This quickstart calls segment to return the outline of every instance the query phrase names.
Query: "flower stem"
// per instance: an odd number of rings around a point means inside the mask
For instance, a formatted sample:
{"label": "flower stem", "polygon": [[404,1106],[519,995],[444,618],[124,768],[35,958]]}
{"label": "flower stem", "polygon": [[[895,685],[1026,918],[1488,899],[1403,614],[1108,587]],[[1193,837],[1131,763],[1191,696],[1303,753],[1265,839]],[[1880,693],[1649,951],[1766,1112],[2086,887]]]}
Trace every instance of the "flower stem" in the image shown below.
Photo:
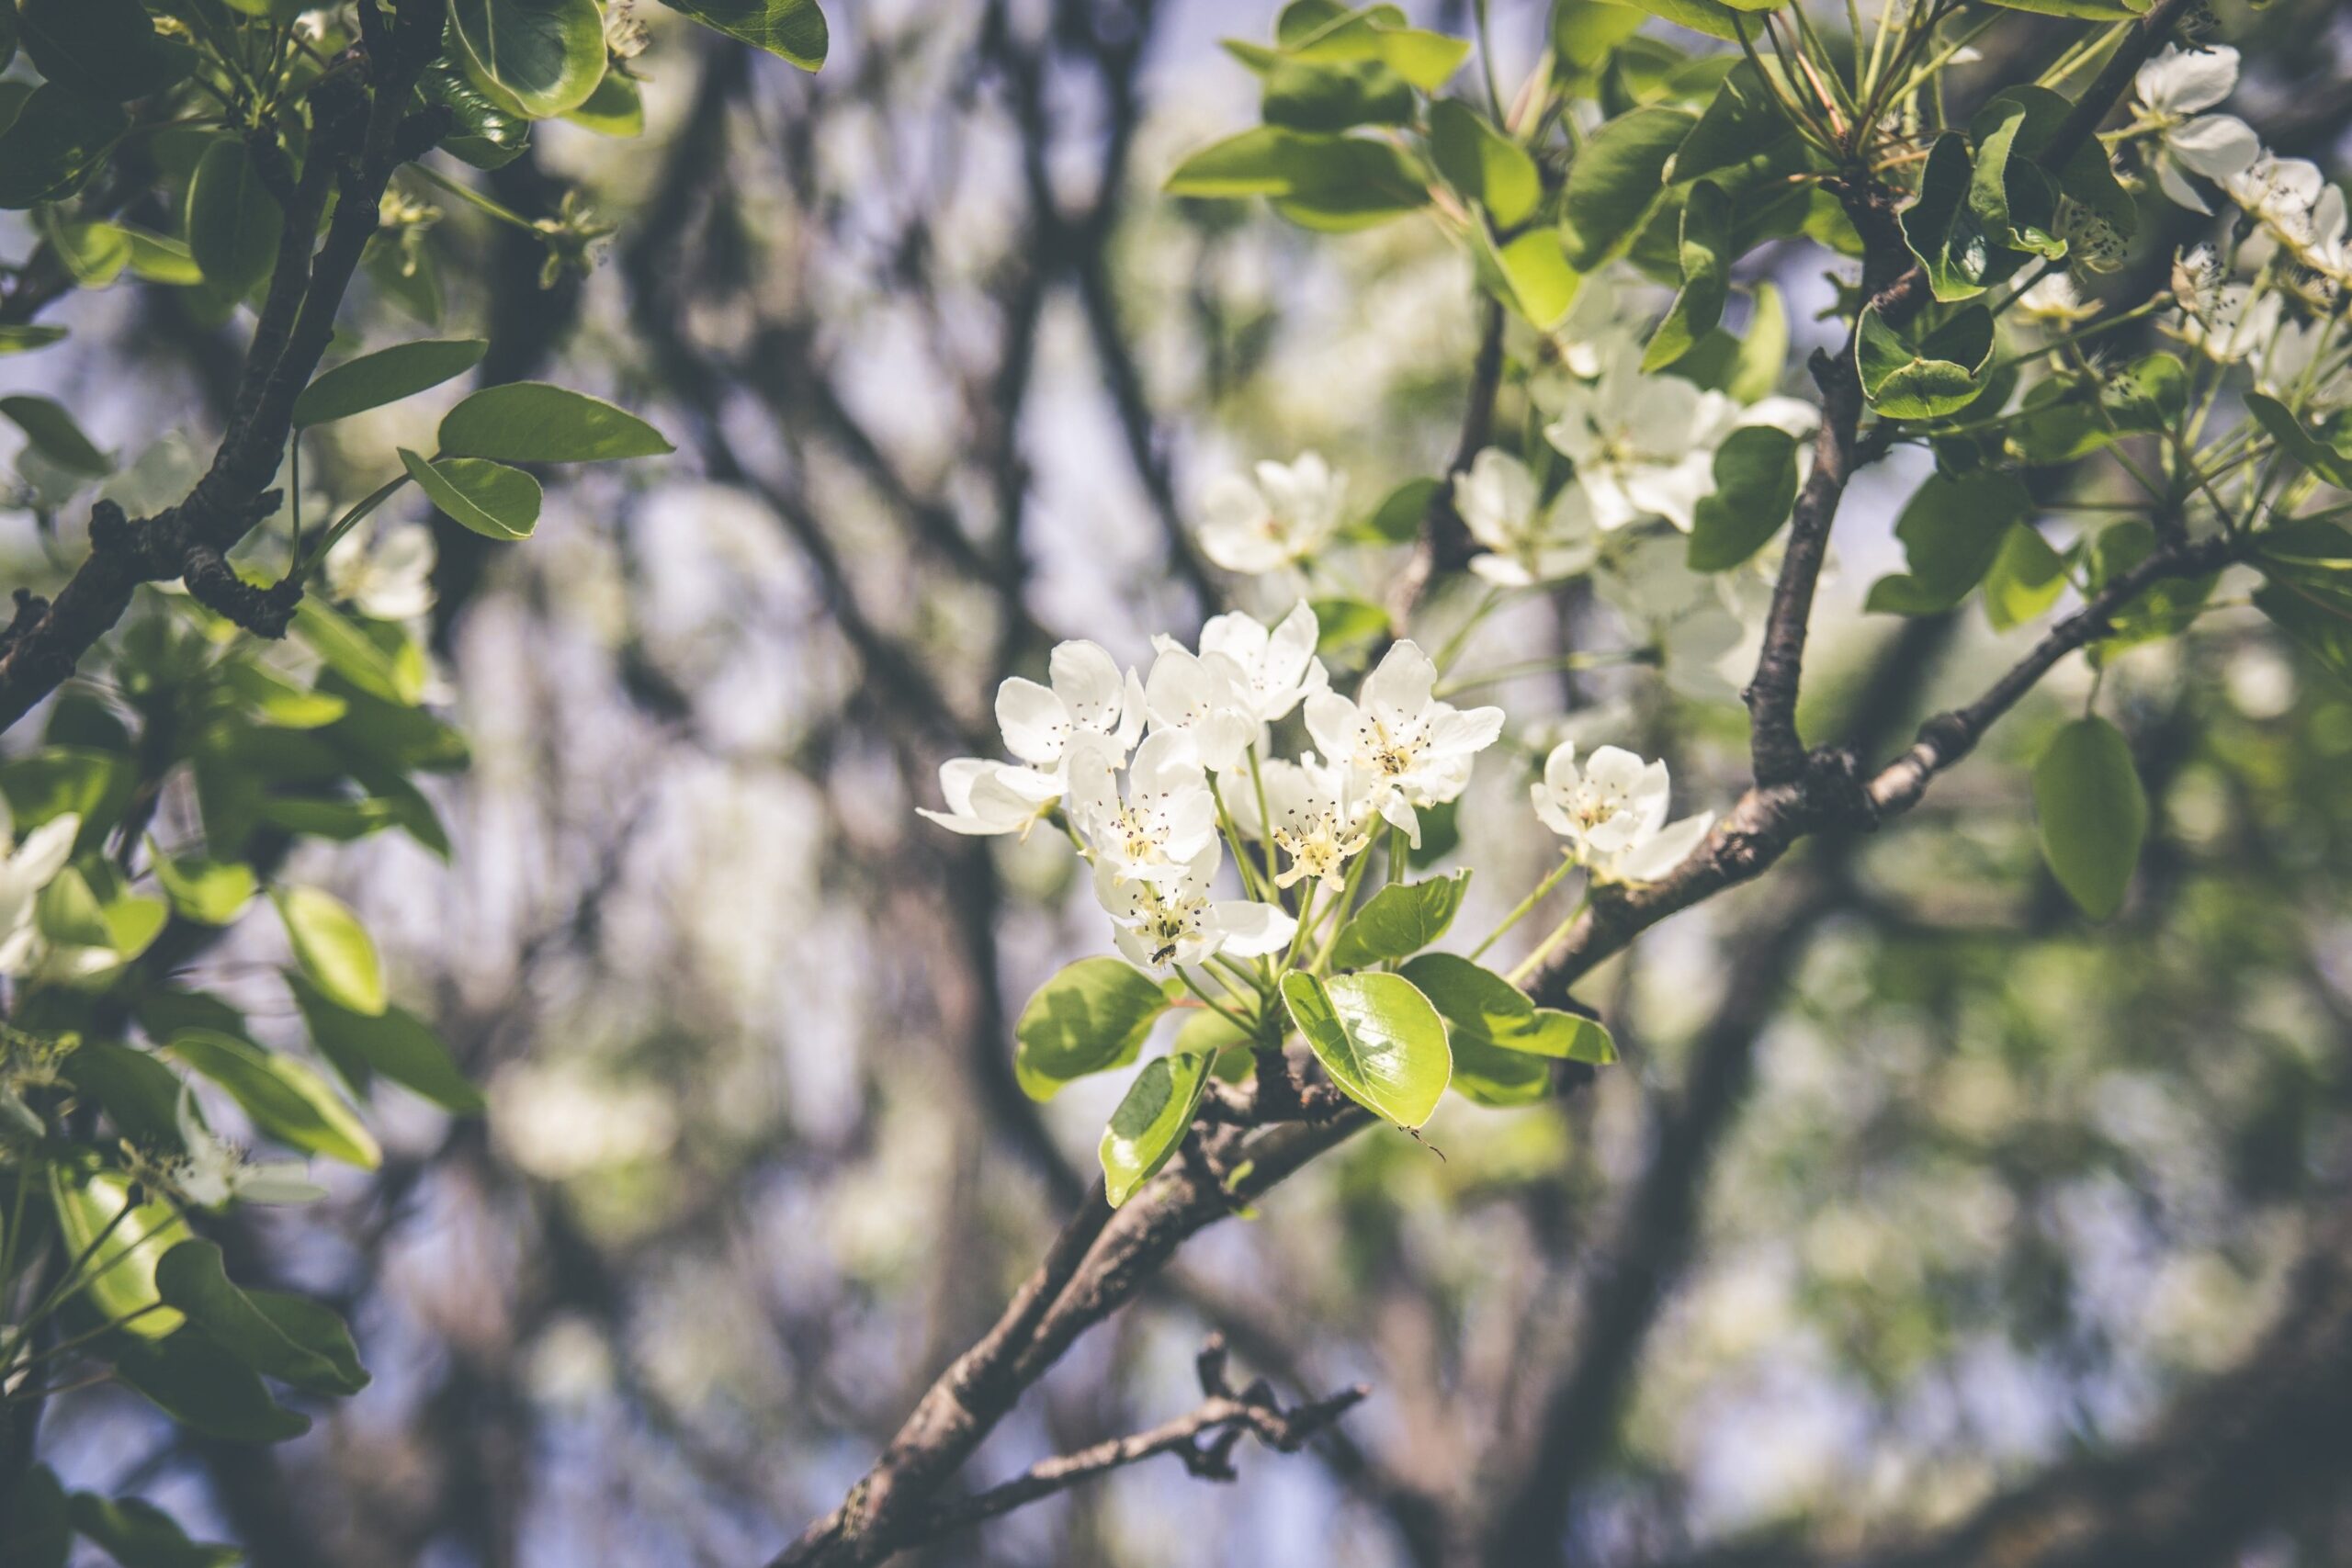
{"label": "flower stem", "polygon": [[1474,961],[1480,957],[1546,897],[1577,864],[1575,859],[1564,852],[1559,865],[1546,875],[1473,951],[1469,956]]}

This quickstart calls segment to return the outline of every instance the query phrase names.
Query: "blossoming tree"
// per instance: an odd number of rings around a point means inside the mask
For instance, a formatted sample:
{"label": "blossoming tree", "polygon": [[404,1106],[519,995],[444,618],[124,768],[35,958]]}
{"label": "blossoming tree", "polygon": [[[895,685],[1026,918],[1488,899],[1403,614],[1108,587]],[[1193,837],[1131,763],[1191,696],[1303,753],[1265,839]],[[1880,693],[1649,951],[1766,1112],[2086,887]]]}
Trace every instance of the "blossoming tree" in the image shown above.
{"label": "blossoming tree", "polygon": [[[778,1562],[865,1563],[1160,1452],[1219,1476],[1245,1433],[1287,1451],[1340,1420],[1363,1390],[1283,1409],[1261,1385],[1236,1393],[1212,1354],[1197,1412],[967,1496],[947,1492],[960,1463],[1077,1337],[1135,1296],[1179,1246],[1366,1128],[1415,1134],[1449,1090],[1487,1107],[1524,1103],[1615,1059],[1606,1021],[1573,996],[1575,984],[1658,921],[1769,870],[1804,839],[1899,818],[2054,666],[2197,633],[2207,611],[2245,600],[2338,675],[2352,675],[2352,544],[2329,493],[2352,482],[2352,444],[2334,412],[2345,378],[2343,193],[2225,112],[2237,59],[2192,4],[1892,5],[1875,24],[1749,0],[1560,0],[1539,65],[1510,93],[1468,41],[1416,27],[1396,7],[1295,0],[1263,40],[1227,45],[1261,85],[1262,122],[1185,158],[1166,189],[1204,202],[1259,198],[1313,231],[1434,222],[1467,257],[1485,323],[1453,464],[1363,507],[1323,457],[1270,455],[1206,491],[1197,545],[1247,604],[1133,671],[1090,642],[1056,649],[1050,688],[1008,681],[996,703],[1008,759],[960,758],[941,769],[939,825],[967,835],[1061,835],[1086,863],[1116,953],[1071,964],[1030,998],[1016,1029],[1019,1081],[1039,1100],[1093,1073],[1131,1073],[1100,1142],[1102,1181],[990,1331],[942,1374],[865,1479]],[[1589,581],[1626,610],[1642,645],[1569,657],[1632,661],[1702,685],[1744,657],[1753,784],[1674,820],[1668,767],[1617,745],[1551,747],[1529,792],[1562,857],[1491,930],[1455,929],[1472,867],[1443,873],[1464,787],[1513,730],[1506,710],[1445,700],[1482,682],[1457,659],[1477,625],[1513,599]],[[1902,447],[1933,457],[1895,526],[1907,568],[1871,586],[1871,611],[1929,617],[1978,603],[1997,629],[2038,627],[2023,655],[1889,756],[1805,734],[1798,709],[1815,593],[1849,482]],[[2088,915],[2112,915],[2131,883],[2148,815],[2129,745],[2094,704],[2042,751],[2031,784],[2048,866]],[[1753,254],[1800,245],[1827,252],[1834,333],[1792,378],[1788,305]],[[2019,11],[2057,12],[2077,24],[2046,60],[1963,98],[1944,81]],[[2171,224],[2148,198],[2215,221],[2149,284],[2132,265]],[[2153,319],[2179,346],[2111,363],[2098,340]],[[2090,526],[2048,526],[2068,499],[2120,490]],[[1643,31],[1648,15],[1717,41],[1691,52]],[[1509,1514],[1490,1545],[1533,1540],[1542,1524]],[[1182,1017],[1165,1051],[1136,1066],[1157,1021]]]}

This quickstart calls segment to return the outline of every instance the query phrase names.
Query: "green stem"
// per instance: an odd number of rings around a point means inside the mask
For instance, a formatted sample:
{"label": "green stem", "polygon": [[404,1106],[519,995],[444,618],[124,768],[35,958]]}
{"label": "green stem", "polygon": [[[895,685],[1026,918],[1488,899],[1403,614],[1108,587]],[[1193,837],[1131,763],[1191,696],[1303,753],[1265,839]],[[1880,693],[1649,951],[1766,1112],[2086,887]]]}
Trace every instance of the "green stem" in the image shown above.
{"label": "green stem", "polygon": [[1521,984],[1539,968],[1567,936],[1592,902],[1589,885],[1574,909],[1546,937],[1543,942],[1507,974],[1506,978],[1515,985]]}
{"label": "green stem", "polygon": [[1545,876],[1468,955],[1474,961],[1482,955],[1522,919],[1564,880],[1578,863],[1563,852],[1560,864]]}

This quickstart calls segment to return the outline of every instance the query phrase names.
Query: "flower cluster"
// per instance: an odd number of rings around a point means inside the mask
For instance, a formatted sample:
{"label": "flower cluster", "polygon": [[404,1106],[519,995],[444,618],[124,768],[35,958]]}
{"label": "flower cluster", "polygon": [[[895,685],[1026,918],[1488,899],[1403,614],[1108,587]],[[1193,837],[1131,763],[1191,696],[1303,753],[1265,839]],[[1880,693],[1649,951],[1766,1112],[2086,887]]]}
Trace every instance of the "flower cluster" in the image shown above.
{"label": "flower cluster", "polygon": [[[1048,686],[1015,678],[1001,688],[996,708],[1012,762],[956,758],[940,769],[946,809],[922,813],[949,829],[968,834],[1023,833],[1058,807],[1062,822],[1092,865],[1096,894],[1114,922],[1120,949],[1139,964],[1193,965],[1214,954],[1257,957],[1281,950],[1296,935],[1296,918],[1275,901],[1213,897],[1227,841],[1271,843],[1287,863],[1271,877],[1275,890],[1306,880],[1337,891],[1384,824],[1418,846],[1420,810],[1456,800],[1468,783],[1475,756],[1500,736],[1500,708],[1458,709],[1436,697],[1436,665],[1411,641],[1396,642],[1351,698],[1335,692],[1316,649],[1319,629],[1315,611],[1302,603],[1271,627],[1238,611],[1210,620],[1195,650],[1162,637],[1148,676],[1120,670],[1108,652],[1091,642],[1064,642],[1051,655]],[[1299,712],[1314,747],[1290,758],[1272,756],[1272,727]]]}
{"label": "flower cluster", "polygon": [[1663,760],[1645,763],[1632,752],[1610,745],[1598,748],[1579,769],[1573,742],[1565,742],[1549,753],[1542,780],[1530,787],[1535,813],[1544,825],[1567,840],[1570,853],[1600,882],[1656,881],[1681,863],[1705,836],[1714,821],[1712,812],[1667,822],[1670,780]]}

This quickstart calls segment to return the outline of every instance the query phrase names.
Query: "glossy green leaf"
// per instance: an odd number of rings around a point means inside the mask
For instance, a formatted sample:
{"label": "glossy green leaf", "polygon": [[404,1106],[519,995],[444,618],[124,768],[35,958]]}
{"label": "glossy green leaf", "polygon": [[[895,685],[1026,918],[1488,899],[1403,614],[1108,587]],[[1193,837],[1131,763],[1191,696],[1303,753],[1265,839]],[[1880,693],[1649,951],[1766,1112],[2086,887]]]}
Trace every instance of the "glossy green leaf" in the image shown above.
{"label": "glossy green leaf", "polygon": [[1269,73],[1284,59],[1327,62],[1376,61],[1422,92],[1433,92],[1452,78],[1468,54],[1468,40],[1410,26],[1402,11],[1393,5],[1376,4],[1354,9],[1319,0],[1287,5],[1278,17],[1274,50],[1228,39],[1227,50],[1261,74]]}
{"label": "glossy green leaf", "polygon": [[2116,727],[2097,716],[2084,716],[2059,730],[2036,761],[2031,781],[2042,853],[2057,879],[2082,909],[2094,919],[2108,919],[2120,909],[2147,826],[2147,803],[2128,743]]}
{"label": "glossy green leaf", "polygon": [[1776,534],[1790,513],[1798,488],[1798,441],[1781,429],[1760,424],[1736,428],[1716,450],[1712,463],[1715,490],[1695,504],[1687,562],[1694,572],[1724,571],[1749,560]]}
{"label": "glossy green leaf", "polygon": [[1972,170],[1965,138],[1950,131],[1934,141],[1924,171],[1918,197],[1897,220],[1909,249],[1921,265],[1936,299],[1949,302],[1973,299],[1986,290],[1993,264],[1993,246],[1969,201]]}
{"label": "glossy green leaf", "polygon": [[86,288],[101,288],[114,282],[130,264],[132,253],[131,238],[123,227],[109,221],[66,221],[62,216],[63,209],[44,206],[38,213],[40,231],[78,286]]}
{"label": "glossy green leaf", "polygon": [[1117,1208],[1164,1166],[1183,1141],[1208,1082],[1214,1053],[1193,1052],[1158,1056],[1144,1065],[1107,1123],[1098,1149],[1109,1204]]}
{"label": "glossy green leaf", "polygon": [[1410,123],[1417,104],[1410,85],[1377,61],[1317,62],[1285,59],[1277,62],[1265,77],[1261,111],[1264,123],[1310,132],[1337,132],[1365,126],[1396,126]]}
{"label": "glossy green leaf", "polygon": [[367,1017],[381,1016],[388,1005],[379,962],[372,941],[354,912],[333,896],[314,888],[296,886],[279,890],[272,895],[298,963],[306,976],[337,1005]]}
{"label": "glossy green leaf", "polygon": [[289,971],[285,976],[317,1047],[356,1089],[364,1089],[372,1075],[383,1077],[458,1114],[477,1114],[487,1107],[481,1091],[467,1079],[435,1031],[420,1017],[396,1006],[388,1006],[380,1015],[368,1016],[337,1005],[300,974]]}
{"label": "glossy green leaf", "polygon": [[250,865],[193,858],[175,859],[164,855],[150,840],[152,865],[174,908],[183,917],[205,925],[226,926],[241,916],[259,889],[257,881]]}
{"label": "glossy green leaf", "polygon": [[1589,273],[1624,250],[1660,198],[1665,168],[1697,119],[1684,109],[1656,106],[1637,109],[1604,124],[1589,139],[1570,166],[1563,197],[1561,231],[1566,262],[1578,272]]}
{"label": "glossy green leaf", "polygon": [[806,71],[816,72],[826,59],[829,42],[827,24],[815,0],[662,0],[670,8],[739,40],[772,53]]}
{"label": "glossy green leaf", "polygon": [[1498,226],[1510,229],[1532,216],[1542,196],[1541,180],[1532,156],[1467,105],[1453,98],[1432,103],[1429,115],[1431,154],[1442,175],[1464,197],[1484,206]]}
{"label": "glossy green leaf", "polygon": [[[445,150],[473,167],[492,171],[511,163],[529,146],[532,121],[514,108],[492,97],[459,63],[445,56],[435,59],[419,84],[419,93],[426,102],[447,108],[455,119],[455,130],[442,143]],[[382,282],[380,265],[370,271]],[[437,319],[438,310],[427,313],[429,319]]]}
{"label": "glossy green leaf", "polygon": [[308,1417],[277,1404],[257,1375],[232,1360],[202,1329],[186,1327],[152,1342],[118,1335],[99,1343],[98,1352],[113,1364],[121,1380],[181,1424],[200,1434],[242,1442],[277,1442],[300,1436],[311,1428]]}
{"label": "glossy green leaf", "polygon": [[244,142],[231,136],[214,140],[200,159],[189,186],[186,216],[189,251],[207,281],[231,295],[242,297],[270,275],[276,262],[284,226],[283,210],[264,185]]}
{"label": "glossy green leaf", "polygon": [[114,461],[87,437],[68,410],[51,399],[31,394],[16,394],[0,397],[0,416],[5,416],[23,432],[31,448],[62,468],[92,478],[102,478],[113,472]]}
{"label": "glossy green leaf", "polygon": [[167,1054],[222,1087],[260,1127],[291,1147],[370,1170],[380,1165],[381,1148],[354,1111],[316,1072],[296,1059],[267,1051],[243,1037],[206,1029],[176,1032],[164,1047]]}
{"label": "glossy green leaf", "polygon": [[123,1323],[122,1333],[135,1338],[160,1338],[180,1326],[180,1314],[161,1303],[154,1282],[155,1268],[164,1253],[188,1235],[187,1224],[174,1206],[155,1199],[141,1203],[117,1222],[130,1203],[130,1181],[121,1172],[53,1163],[48,1168],[51,1200],[65,1246],[74,1257],[90,1256],[82,1276],[85,1282],[74,1293],[101,1323]]}
{"label": "glossy green leaf", "polygon": [[1724,41],[1736,41],[1739,36],[1733,7],[1717,0],[1625,0],[1633,7],[1672,23]]}
{"label": "glossy green leaf", "polygon": [[2297,416],[2276,398],[2260,392],[2248,392],[2245,399],[2248,412],[2273,439],[2280,452],[2328,483],[2341,489],[2352,489],[2352,457],[2336,450],[2306,429]]}
{"label": "glossy green leaf", "polygon": [[503,464],[477,458],[446,457],[430,462],[411,449],[400,448],[398,455],[410,475],[438,509],[469,531],[499,542],[516,542],[530,536],[542,507],[543,489],[532,475]]}
{"label": "glossy green leaf", "polygon": [[1497,264],[1510,289],[1510,301],[1525,320],[1541,329],[1555,327],[1569,310],[1581,286],[1582,276],[1569,266],[1558,231],[1541,227],[1519,235],[1497,252]]}
{"label": "glossy green leaf", "polygon": [[1283,979],[1281,989],[1291,1018],[1333,1081],[1354,1100],[1402,1128],[1419,1128],[1433,1111],[1447,1087],[1453,1066],[1444,1022],[1427,998],[1402,976],[1382,973],[1340,976],[1327,982],[1295,970]]}
{"label": "glossy green leaf", "polygon": [[592,95],[577,107],[562,118],[601,134],[623,139],[641,136],[645,128],[645,111],[640,83],[616,70],[609,70]]}
{"label": "glossy green leaf", "polygon": [[1751,404],[1778,391],[1788,359],[1791,338],[1785,306],[1780,290],[1768,281],[1755,285],[1750,318],[1723,389],[1742,405]]}
{"label": "glossy green leaf", "polygon": [[1353,969],[1408,956],[1439,939],[1450,925],[1465,896],[1471,874],[1467,872],[1413,884],[1393,883],[1380,889],[1342,926],[1333,948],[1332,964],[1341,969]]}
{"label": "glossy green leaf", "polygon": [[183,1146],[176,1119],[182,1084],[178,1077],[150,1053],[115,1041],[85,1041],[68,1056],[62,1070],[77,1093],[103,1110],[120,1135],[142,1146],[167,1152]]}
{"label": "glossy green leaf", "polygon": [[265,1307],[265,1292],[247,1293],[228,1279],[220,1247],[211,1241],[193,1238],[178,1243],[161,1259],[154,1275],[161,1297],[245,1368],[308,1392],[326,1395],[350,1395],[368,1382],[345,1325],[329,1310],[313,1306],[311,1313],[291,1314]]}
{"label": "glossy green leaf", "polygon": [[[1417,538],[1425,525],[1429,507],[1446,487],[1438,479],[1423,477],[1404,481],[1385,494],[1371,515],[1351,531],[1358,537],[1389,543],[1408,543]],[[1319,606],[1324,604],[1363,606],[1365,601],[1333,599],[1316,602],[1318,622],[1328,629],[1329,624]],[[1386,630],[1386,615],[1381,611],[1381,632]]]}
{"label": "glossy green leaf", "polygon": [[2030,161],[2029,149],[2048,136],[2067,110],[2066,101],[2045,90],[2030,98],[2010,91],[1996,95],[1971,119],[1970,133],[1977,148],[1971,173],[1968,204],[1988,239],[2014,253],[2053,258],[2064,255],[2067,246],[2055,235],[2057,190],[2050,176]]}
{"label": "glossy green leaf", "polygon": [[399,344],[345,362],[319,375],[296,400],[292,420],[297,428],[306,428],[339,420],[404,399],[466,373],[480,361],[488,345],[484,339],[424,340]]}
{"label": "glossy green leaf", "polygon": [[1029,1000],[1015,1024],[1015,1074],[1022,1087],[1035,1100],[1048,1100],[1071,1080],[1133,1062],[1153,1024],[1170,1005],[1167,993],[1149,976],[1119,959],[1098,957],[1077,961],[1055,974]]}
{"label": "glossy green leaf", "polygon": [[473,80],[494,98],[531,118],[548,118],[575,108],[589,98],[605,72],[607,58],[601,14],[594,0],[449,0],[452,27]]}
{"label": "glossy green leaf", "polygon": [[1358,663],[1386,642],[1391,633],[1391,621],[1385,609],[1360,599],[1335,598],[1316,599],[1310,603],[1318,623],[1317,652],[1326,659],[1343,663]]}
{"label": "glossy green leaf", "polygon": [[1617,1060],[1610,1032],[1598,1022],[1561,1010],[1540,1008],[1519,987],[1468,959],[1447,953],[1423,953],[1403,965],[1400,973],[1420,989],[1447,1022],[1449,1041],[1457,1051],[1468,1041],[1499,1051],[1604,1066]]}
{"label": "glossy green leaf", "polygon": [[1314,134],[1262,125],[1205,148],[1187,158],[1170,176],[1165,190],[1175,196],[1221,198],[1268,197],[1281,213],[1306,226],[1337,231],[1368,227],[1418,209],[1429,200],[1425,181],[1404,152],[1388,142],[1360,137]]}
{"label": "glossy green leaf", "polygon": [[1941,417],[1969,404],[1984,388],[1980,378],[1993,354],[1993,323],[1989,313],[1981,307],[1969,307],[1913,347],[1884,322],[1875,306],[1867,306],[1861,313],[1857,338],[1857,366],[1866,398],[1874,411],[1890,419],[1927,419]]}
{"label": "glossy green leaf", "polygon": [[1642,358],[1644,372],[1659,371],[1683,358],[1719,322],[1729,293],[1730,201],[1715,184],[1703,180],[1692,186],[1682,206],[1679,247],[1681,284],[1667,314],[1653,333]]}
{"label": "glossy green leaf", "polygon": [[469,457],[508,463],[563,463],[637,458],[669,454],[675,448],[647,422],[602,400],[542,382],[518,382],[483,389],[462,400],[441,422],[438,434],[442,457]]}

